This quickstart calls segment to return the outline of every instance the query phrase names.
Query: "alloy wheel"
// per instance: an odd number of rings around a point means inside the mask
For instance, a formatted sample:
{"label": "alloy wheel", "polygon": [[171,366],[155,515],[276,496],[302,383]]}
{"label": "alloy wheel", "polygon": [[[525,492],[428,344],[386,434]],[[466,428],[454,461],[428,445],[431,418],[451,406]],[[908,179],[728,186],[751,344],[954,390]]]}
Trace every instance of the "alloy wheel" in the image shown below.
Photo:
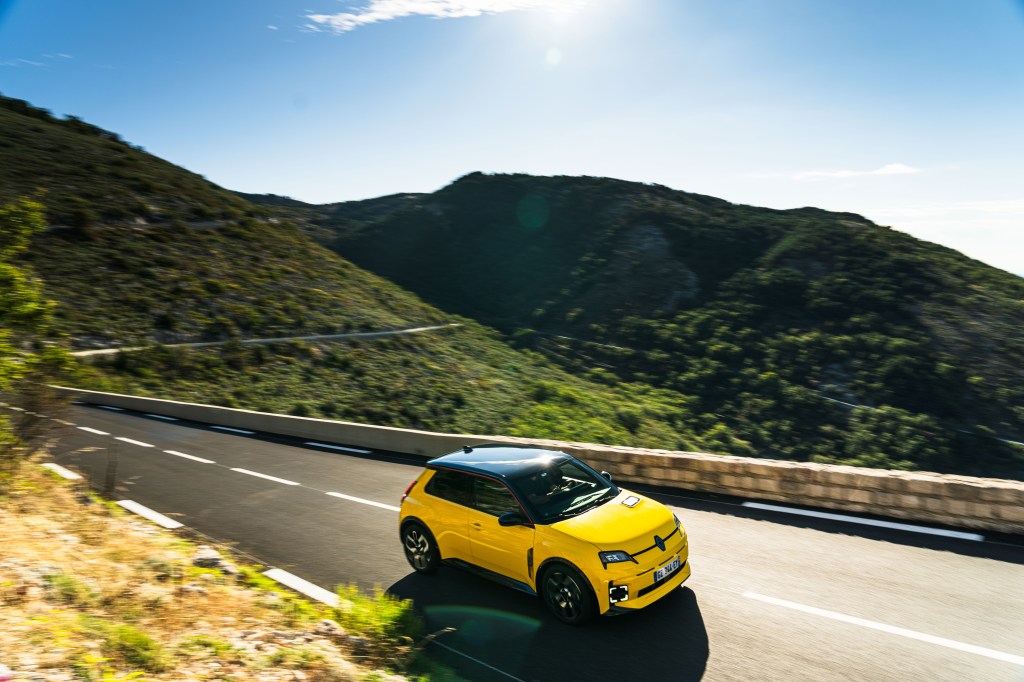
{"label": "alloy wheel", "polygon": [[545,594],[548,601],[556,613],[566,620],[574,620],[580,615],[582,598],[582,591],[572,576],[561,570],[556,569],[550,572],[545,581]]}
{"label": "alloy wheel", "polygon": [[414,568],[418,570],[424,570],[429,567],[430,559],[430,543],[426,535],[419,528],[413,527],[406,531],[404,544],[407,555]]}

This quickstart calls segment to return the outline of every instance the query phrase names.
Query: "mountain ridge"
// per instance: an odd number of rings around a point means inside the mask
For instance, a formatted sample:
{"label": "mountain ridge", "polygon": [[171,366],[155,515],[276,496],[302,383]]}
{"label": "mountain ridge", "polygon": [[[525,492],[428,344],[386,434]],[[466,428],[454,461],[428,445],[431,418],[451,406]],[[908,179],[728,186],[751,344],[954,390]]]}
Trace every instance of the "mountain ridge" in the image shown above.
{"label": "mountain ridge", "polygon": [[[1024,351],[1019,332],[1024,326],[1024,279],[855,215],[813,208],[765,209],[658,186],[605,178],[472,173],[429,195],[408,195],[400,204],[377,204],[375,213],[343,203],[291,207],[293,221],[323,244],[443,309],[500,328],[521,346],[540,351],[574,373],[605,365],[621,380],[637,381],[699,397],[706,416],[716,416],[746,443],[746,453],[871,464],[871,436],[885,432],[942,433],[942,437],[916,436],[912,447],[889,446],[905,456],[883,458],[895,466],[924,457],[935,468],[965,465],[978,444],[963,443],[963,431],[1014,436],[1024,433]],[[997,448],[995,459],[1016,470],[1019,454]],[[561,336],[578,340],[570,347],[550,339]],[[843,403],[862,406],[846,415]]]}
{"label": "mountain ridge", "polygon": [[659,186],[611,179],[470,174],[431,194],[407,193],[316,208],[284,197],[241,197],[82,122],[61,121],[23,102],[0,102],[0,201],[42,190],[51,229],[37,236],[25,258],[57,300],[53,326],[81,347],[315,334],[462,321],[458,334],[369,344],[296,342],[250,347],[231,342],[215,349],[156,348],[95,361],[83,381],[99,388],[310,415],[420,428],[542,437],[873,466],[1024,478],[1024,450],[993,436],[1019,440],[1024,427],[1024,283],[1018,278],[850,214],[813,209],[761,209]]}

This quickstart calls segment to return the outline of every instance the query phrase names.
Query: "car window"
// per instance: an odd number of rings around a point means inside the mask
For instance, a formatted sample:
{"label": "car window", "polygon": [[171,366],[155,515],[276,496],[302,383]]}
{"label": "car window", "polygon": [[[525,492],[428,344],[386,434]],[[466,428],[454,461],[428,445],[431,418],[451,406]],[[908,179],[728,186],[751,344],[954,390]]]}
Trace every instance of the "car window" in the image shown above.
{"label": "car window", "polygon": [[530,471],[517,479],[515,484],[520,493],[525,496],[526,504],[542,522],[551,522],[583,513],[615,496],[619,490],[600,474],[578,461],[568,458],[548,461],[544,467]]}
{"label": "car window", "polygon": [[471,501],[472,481],[474,477],[463,473],[437,469],[425,488],[425,493],[462,505],[469,506]]}
{"label": "car window", "polygon": [[515,498],[505,485],[497,481],[485,478],[474,477],[474,501],[473,508],[495,516],[499,516],[507,512],[520,511],[520,507]]}

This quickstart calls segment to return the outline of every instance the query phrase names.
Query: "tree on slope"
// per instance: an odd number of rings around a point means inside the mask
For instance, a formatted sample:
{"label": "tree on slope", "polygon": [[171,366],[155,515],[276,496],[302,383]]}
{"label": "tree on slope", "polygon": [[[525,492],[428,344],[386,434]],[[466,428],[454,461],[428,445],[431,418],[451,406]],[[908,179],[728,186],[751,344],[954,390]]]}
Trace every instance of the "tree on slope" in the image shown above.
{"label": "tree on slope", "polygon": [[[0,393],[7,402],[28,406],[50,403],[53,394],[46,388],[46,379],[67,366],[70,359],[60,347],[42,344],[52,304],[44,298],[41,283],[16,262],[17,256],[27,249],[33,235],[45,228],[42,205],[31,201],[22,200],[0,207]],[[31,448],[34,439],[42,433],[42,425],[36,415],[19,413],[14,421],[8,414],[0,414],[0,486]]]}

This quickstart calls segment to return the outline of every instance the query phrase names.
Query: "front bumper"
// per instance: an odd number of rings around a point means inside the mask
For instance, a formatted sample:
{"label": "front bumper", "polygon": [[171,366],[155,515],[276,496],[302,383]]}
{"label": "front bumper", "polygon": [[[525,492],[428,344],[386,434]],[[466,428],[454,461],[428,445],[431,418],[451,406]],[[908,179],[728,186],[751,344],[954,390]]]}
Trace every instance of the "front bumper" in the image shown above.
{"label": "front bumper", "polygon": [[672,575],[657,585],[653,584],[634,590],[630,588],[630,600],[614,603],[606,603],[607,610],[603,611],[602,615],[618,615],[638,611],[665,596],[683,584],[691,576],[691,570],[688,560],[683,559],[680,568]]}

